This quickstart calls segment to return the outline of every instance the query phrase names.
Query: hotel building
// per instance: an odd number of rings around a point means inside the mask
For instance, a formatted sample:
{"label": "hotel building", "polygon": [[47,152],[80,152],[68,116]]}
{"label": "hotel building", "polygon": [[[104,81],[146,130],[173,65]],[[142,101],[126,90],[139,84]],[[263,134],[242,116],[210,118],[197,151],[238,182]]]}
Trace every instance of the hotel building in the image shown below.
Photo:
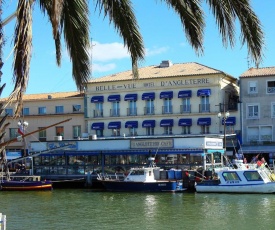
{"label": "hotel building", "polygon": [[[169,61],[162,61],[159,65],[144,67],[139,69],[139,79],[133,79],[132,71],[128,71],[92,80],[88,83],[85,98],[87,109],[85,116],[86,127],[90,136],[96,135],[97,138],[108,137],[116,137],[167,136],[175,136],[182,135],[187,137],[199,135],[208,136],[219,135],[223,135],[225,130],[226,135],[240,133],[240,126],[238,105],[239,99],[239,88],[237,84],[237,79],[221,71],[196,63],[173,64]],[[227,147],[232,151],[232,142],[228,140]],[[229,111],[229,117],[225,120],[225,113]],[[218,117],[219,112],[221,116]],[[224,127],[224,120],[226,124]]]}

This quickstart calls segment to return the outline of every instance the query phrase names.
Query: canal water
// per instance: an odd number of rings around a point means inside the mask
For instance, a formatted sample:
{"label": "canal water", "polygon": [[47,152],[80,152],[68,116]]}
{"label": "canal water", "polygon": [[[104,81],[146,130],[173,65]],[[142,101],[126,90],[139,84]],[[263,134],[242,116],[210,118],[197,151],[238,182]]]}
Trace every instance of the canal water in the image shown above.
{"label": "canal water", "polygon": [[65,230],[112,229],[143,229],[147,230],[160,229],[203,229],[207,230],[236,229],[274,229],[275,221],[275,195],[245,195],[221,194],[173,193],[116,193],[86,190],[79,189],[75,190],[56,190],[49,192],[0,192],[0,213],[7,215],[7,230],[25,230],[29,229],[38,230],[54,230],[63,229]]}

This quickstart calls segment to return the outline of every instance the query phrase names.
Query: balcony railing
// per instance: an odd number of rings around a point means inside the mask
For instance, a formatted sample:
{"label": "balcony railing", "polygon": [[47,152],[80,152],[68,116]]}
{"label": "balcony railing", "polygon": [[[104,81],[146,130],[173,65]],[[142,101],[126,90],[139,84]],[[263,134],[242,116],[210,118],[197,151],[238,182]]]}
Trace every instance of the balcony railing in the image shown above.
{"label": "balcony railing", "polygon": [[155,113],[155,108],[153,107],[144,107],[144,115],[154,115]]}
{"label": "balcony railing", "polygon": [[162,106],[162,114],[173,114],[173,107],[171,106]]}
{"label": "balcony railing", "polygon": [[210,112],[210,104],[199,104],[199,112],[201,113]]}
{"label": "balcony railing", "polygon": [[103,110],[95,110],[93,111],[94,113],[94,117],[103,117]]}
{"label": "balcony railing", "polygon": [[183,113],[191,113],[191,105],[180,105],[180,111],[181,115]]}
{"label": "balcony railing", "polygon": [[117,109],[113,110],[115,109],[110,109],[110,116],[113,117],[119,117],[120,115],[120,109]]}
{"label": "balcony railing", "polygon": [[136,116],[137,114],[137,108],[127,108],[127,116]]}

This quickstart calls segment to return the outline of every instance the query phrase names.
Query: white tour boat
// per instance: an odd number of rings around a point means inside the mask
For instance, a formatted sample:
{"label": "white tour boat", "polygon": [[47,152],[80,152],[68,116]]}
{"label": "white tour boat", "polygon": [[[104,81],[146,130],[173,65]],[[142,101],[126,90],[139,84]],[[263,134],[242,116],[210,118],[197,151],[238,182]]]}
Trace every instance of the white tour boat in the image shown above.
{"label": "white tour boat", "polygon": [[196,192],[201,193],[264,193],[275,193],[275,174],[269,169],[265,163],[259,164],[246,164],[241,160],[235,160],[233,164],[228,167],[213,168],[213,175],[212,179],[208,180],[203,180],[195,184]]}

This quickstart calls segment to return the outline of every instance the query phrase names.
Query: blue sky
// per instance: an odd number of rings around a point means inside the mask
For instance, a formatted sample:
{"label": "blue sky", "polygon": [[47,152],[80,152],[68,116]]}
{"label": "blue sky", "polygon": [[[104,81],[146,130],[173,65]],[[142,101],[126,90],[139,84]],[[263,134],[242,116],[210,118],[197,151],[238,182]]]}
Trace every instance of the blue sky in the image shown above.
{"label": "blue sky", "polygon": [[[209,12],[208,7],[204,7],[205,11],[206,25],[204,41],[204,54],[198,57],[195,52],[186,40],[185,35],[179,19],[172,9],[168,9],[164,2],[153,0],[133,0],[135,11],[146,49],[146,56],[144,61],[140,63],[140,67],[152,65],[158,65],[163,60],[170,60],[174,63],[196,62],[225,72],[237,78],[245,71],[254,65],[247,58],[247,53],[246,44],[242,47],[239,41],[240,35],[238,28],[238,24],[236,24],[236,44],[233,49],[224,47],[213,17]],[[33,22],[33,47],[29,82],[26,94],[75,91],[76,87],[71,75],[71,61],[66,53],[66,49],[63,45],[63,52],[62,67],[57,67],[55,59],[55,48],[52,36],[52,32],[50,24],[45,16],[41,12],[37,2],[34,7]],[[96,78],[132,69],[131,68],[131,61],[122,40],[114,29],[113,25],[109,23],[108,18],[103,18],[95,9],[94,1],[90,0],[91,41],[93,45],[91,53],[92,73],[91,77]],[[252,0],[252,6],[262,22],[265,35],[265,56],[263,62],[259,67],[275,66],[275,25],[272,19],[275,14],[275,0]],[[7,83],[1,97],[6,97],[11,93],[13,88],[12,65],[13,58],[12,49],[15,19],[4,27],[4,33],[6,41],[3,58],[4,64],[1,84]],[[5,4],[3,7],[3,13],[2,20],[14,12],[18,0],[5,0]]]}

